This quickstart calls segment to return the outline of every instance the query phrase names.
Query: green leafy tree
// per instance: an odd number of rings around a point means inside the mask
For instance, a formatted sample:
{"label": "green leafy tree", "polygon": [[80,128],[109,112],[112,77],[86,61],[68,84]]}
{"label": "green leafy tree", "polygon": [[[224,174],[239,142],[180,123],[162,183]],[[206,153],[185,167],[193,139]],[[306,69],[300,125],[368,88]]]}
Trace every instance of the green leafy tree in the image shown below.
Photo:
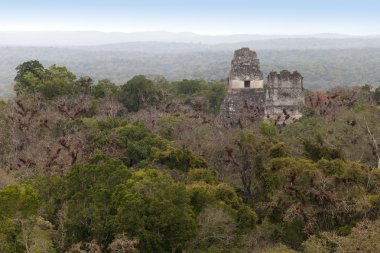
{"label": "green leafy tree", "polygon": [[133,237],[139,238],[138,248],[143,252],[175,252],[184,248],[189,241],[194,237],[196,232],[195,217],[194,213],[190,204],[190,198],[183,184],[174,182],[170,177],[159,172],[153,169],[145,169],[137,172],[122,186],[118,188],[117,192],[113,195],[113,203],[117,212],[115,219],[115,226],[120,233],[124,232]]}
{"label": "green leafy tree", "polygon": [[270,151],[273,145],[271,141],[266,138],[260,137],[246,131],[241,133],[239,138],[236,142],[236,148],[234,156],[237,168],[239,172],[244,195],[246,198],[248,203],[252,203],[253,199],[265,199],[267,192],[267,183],[268,177],[266,176],[267,170],[264,163],[269,159]]}
{"label": "green leafy tree", "polygon": [[281,142],[279,142],[271,147],[269,151],[270,151],[270,157],[273,158],[285,157],[288,156],[288,151],[286,146],[285,143]]}
{"label": "green leafy tree", "polygon": [[47,221],[41,217],[36,217],[36,219],[31,220],[27,223],[22,224],[23,229],[21,234],[18,239],[25,244],[26,252],[35,253],[55,253],[54,240],[56,235],[56,231],[54,230],[54,226],[48,221]]}
{"label": "green leafy tree", "polygon": [[184,79],[184,80],[176,82],[171,83],[171,91],[173,96],[182,100],[186,104],[192,106],[196,110],[202,110],[207,113],[216,114],[219,110],[220,106],[222,103],[227,92],[227,86],[224,82],[218,81],[207,82],[203,80],[198,80],[196,79],[192,80]]}
{"label": "green leafy tree", "polygon": [[215,114],[218,113],[221,106],[227,93],[227,86],[225,83],[221,82],[213,82],[208,84],[208,89],[206,93],[206,96],[208,101],[208,105],[207,112],[210,112]]}
{"label": "green leafy tree", "polygon": [[39,206],[43,217],[48,220],[53,222],[57,221],[57,215],[65,198],[64,194],[65,190],[65,182],[63,177],[56,175],[45,175],[37,178],[33,181],[33,186],[40,200],[41,200]]}
{"label": "green leafy tree", "polygon": [[15,83],[14,90],[15,90],[17,95],[19,95],[23,93],[32,93],[37,91],[37,85],[43,80],[45,72],[45,68],[43,66],[39,61],[35,60],[31,60],[23,63],[19,65],[16,69],[17,73],[14,79]]}
{"label": "green leafy tree", "polygon": [[124,155],[122,159],[128,166],[141,165],[147,164],[149,162],[153,161],[155,152],[161,150],[165,150],[167,145],[161,138],[156,135],[152,134],[150,130],[141,123],[134,123],[117,129],[118,133],[118,137],[117,142],[118,147],[124,149]]}
{"label": "green leafy tree", "polygon": [[192,80],[184,79],[184,80],[172,83],[173,88],[177,94],[182,94],[191,95],[201,91],[204,87],[205,85],[205,81],[201,80]]}
{"label": "green leafy tree", "polygon": [[225,209],[229,210],[234,217],[240,231],[248,230],[254,228],[258,219],[256,213],[244,203],[242,199],[237,193],[234,188],[229,185],[225,183],[220,183],[216,185],[212,185],[204,182],[202,179],[198,181],[193,183],[188,186],[188,190],[190,193],[191,199],[191,203],[195,210],[197,214],[209,206],[218,206]]}
{"label": "green leafy tree", "polygon": [[313,161],[317,161],[323,158],[326,159],[334,159],[343,158],[343,156],[339,150],[333,147],[329,147],[328,144],[327,146],[321,136],[318,135],[315,141],[311,140],[305,140],[303,144],[305,152],[305,156],[308,158],[312,159]]}
{"label": "green leafy tree", "polygon": [[[0,190],[0,251],[6,253],[36,252],[38,251],[31,251],[36,245],[36,241],[43,239],[35,234],[31,233],[36,224],[36,217],[39,203],[37,195],[30,185],[12,185]],[[41,251],[46,253],[49,251]]]}
{"label": "green leafy tree", "polygon": [[374,92],[374,99],[377,105],[379,105],[380,103],[380,87],[377,87]]}
{"label": "green leafy tree", "polygon": [[135,112],[148,105],[152,105],[156,104],[161,101],[163,97],[162,93],[155,84],[144,76],[140,75],[134,77],[125,84],[121,86],[120,100],[129,111]]}
{"label": "green leafy tree", "polygon": [[19,240],[15,239],[21,234],[21,230],[14,219],[2,217],[0,219],[0,252],[5,253],[21,253],[25,252],[25,248],[23,244]]}
{"label": "green leafy tree", "polygon": [[216,177],[216,172],[212,170],[203,168],[194,168],[189,171],[187,181],[190,182],[204,182],[208,184],[213,184],[217,182]]}
{"label": "green leafy tree", "polygon": [[79,79],[79,82],[75,82],[76,76],[65,67],[60,67],[56,65],[49,66],[49,69],[45,69],[38,61],[29,61],[20,65],[16,68],[17,74],[15,78],[15,86],[14,88],[17,94],[41,92],[44,96],[48,98],[52,98],[61,95],[72,95],[86,89],[80,85],[84,84],[84,80]]}
{"label": "green leafy tree", "polygon": [[118,96],[119,90],[119,86],[118,86],[110,81],[109,79],[102,79],[101,81],[100,79],[96,85],[92,86],[91,93],[95,98],[102,98],[110,96]]}
{"label": "green leafy tree", "polygon": [[76,76],[65,67],[60,67],[53,64],[45,73],[43,81],[38,85],[38,89],[42,94],[48,98],[52,98],[61,95],[73,94],[77,93],[81,91],[81,87],[75,82]]}
{"label": "green leafy tree", "polygon": [[308,236],[319,231],[323,231],[335,229],[341,233],[345,233],[353,223],[373,214],[377,217],[378,203],[378,198],[377,194],[370,194],[367,189],[368,185],[368,177],[374,177],[371,181],[375,184],[377,180],[375,175],[368,175],[369,171],[365,166],[354,162],[347,162],[338,159],[334,160],[329,160],[323,159],[316,163],[311,160],[288,158],[276,158],[271,160],[271,167],[269,176],[272,187],[271,207],[268,212],[267,217],[277,228],[274,233],[275,237],[292,248],[299,249],[302,243]]}
{"label": "green leafy tree", "polygon": [[67,220],[66,218],[65,227],[68,231],[67,246],[82,241],[87,242],[95,239],[102,244],[106,245],[111,242],[113,238],[112,229],[112,215],[115,211],[111,205],[111,198],[118,185],[124,183],[127,179],[131,177],[131,172],[120,160],[114,160],[101,156],[97,156],[92,159],[90,163],[85,165],[75,165],[65,177],[66,185],[66,200],[68,207]]}
{"label": "green leafy tree", "polygon": [[261,122],[259,126],[260,133],[264,136],[268,137],[273,138],[277,136],[277,130],[275,124],[268,122],[270,123],[265,122]]}
{"label": "green leafy tree", "polygon": [[199,157],[194,156],[189,149],[175,149],[173,150],[164,151],[158,154],[158,159],[157,157],[156,162],[163,164],[167,166],[171,169],[181,170],[182,171],[187,172],[192,168],[207,168],[207,162],[203,159]]}
{"label": "green leafy tree", "polygon": [[38,198],[36,193],[30,185],[11,185],[1,190],[0,191],[0,207],[1,205],[0,213],[0,217],[13,217],[18,216],[24,218],[31,216],[36,214],[38,206]]}

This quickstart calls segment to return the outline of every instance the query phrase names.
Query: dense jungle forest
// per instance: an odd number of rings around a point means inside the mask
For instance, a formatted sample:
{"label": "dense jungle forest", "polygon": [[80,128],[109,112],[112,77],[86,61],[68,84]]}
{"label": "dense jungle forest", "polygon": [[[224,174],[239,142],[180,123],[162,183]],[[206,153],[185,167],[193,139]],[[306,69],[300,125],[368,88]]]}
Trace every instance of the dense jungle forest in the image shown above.
{"label": "dense jungle forest", "polygon": [[338,86],[358,86],[366,83],[376,85],[380,83],[380,79],[378,75],[380,63],[379,56],[380,39],[308,39],[281,39],[210,45],[195,43],[143,42],[135,42],[90,46],[49,46],[10,46],[0,45],[0,98],[8,98],[14,95],[12,85],[13,79],[16,74],[15,68],[22,62],[38,58],[42,64],[49,66],[55,64],[66,66],[78,76],[89,75],[96,81],[107,78],[118,84],[122,84],[136,75],[154,75],[159,74],[171,81],[176,81],[184,79],[203,79],[209,81],[227,79],[233,50],[242,47],[249,47],[257,50],[264,76],[273,70],[278,71],[285,69],[291,71],[298,70],[305,78],[305,88],[323,90]]}
{"label": "dense jungle forest", "polygon": [[[110,80],[76,75],[65,67],[56,65],[45,67],[39,61],[33,60],[18,64],[14,79],[15,97],[0,102],[0,253],[77,253],[186,252],[193,253],[262,252],[266,253],[289,252],[319,253],[338,252],[380,252],[380,151],[378,145],[380,134],[380,88],[365,84],[353,87],[337,87],[322,91],[307,90],[305,105],[302,109],[304,117],[296,123],[280,128],[269,121],[255,122],[236,128],[223,128],[214,121],[227,92],[226,82],[203,79],[184,79],[176,82],[157,75],[136,75],[122,85],[117,85]],[[328,62],[327,56],[319,55]]]}

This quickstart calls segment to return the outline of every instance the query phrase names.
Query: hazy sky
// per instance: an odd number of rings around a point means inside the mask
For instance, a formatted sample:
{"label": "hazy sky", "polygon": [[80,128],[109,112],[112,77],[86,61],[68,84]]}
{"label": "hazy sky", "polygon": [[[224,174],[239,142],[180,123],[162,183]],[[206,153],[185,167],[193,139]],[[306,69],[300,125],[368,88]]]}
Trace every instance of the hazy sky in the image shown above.
{"label": "hazy sky", "polygon": [[225,34],[248,33],[273,34],[345,33],[350,34],[380,34],[380,0],[223,0],[0,0],[0,30],[88,30],[129,32],[152,31],[192,32],[204,34]]}

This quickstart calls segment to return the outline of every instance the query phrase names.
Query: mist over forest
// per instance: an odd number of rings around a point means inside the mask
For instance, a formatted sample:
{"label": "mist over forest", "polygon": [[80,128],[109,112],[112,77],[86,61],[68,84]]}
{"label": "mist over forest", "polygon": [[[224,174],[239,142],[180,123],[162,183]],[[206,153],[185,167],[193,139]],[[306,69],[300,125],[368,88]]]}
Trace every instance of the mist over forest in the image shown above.
{"label": "mist over forest", "polygon": [[[130,35],[126,38],[120,36],[101,37],[102,33],[89,33],[93,36],[83,36],[76,39],[75,33],[40,34],[40,40],[35,39],[30,41],[33,46],[28,46],[22,43],[30,33],[22,33],[17,36],[10,36],[0,31],[0,60],[0,97],[7,97],[12,96],[12,83],[17,65],[28,60],[36,59],[46,65],[56,64],[65,66],[79,76],[90,76],[95,79],[108,78],[119,84],[124,83],[136,75],[143,74],[164,76],[168,80],[194,79],[219,80],[227,77],[233,52],[236,48],[247,47],[257,51],[264,75],[273,70],[279,71],[283,69],[298,70],[304,77],[306,88],[315,89],[324,89],[336,86],[345,86],[362,85],[366,83],[376,85],[380,82],[380,78],[377,74],[380,68],[380,37],[356,37],[340,35],[316,35],[307,37],[295,36],[286,38],[282,37],[237,35],[233,36],[197,36],[193,34],[179,33],[139,33]],[[235,42],[240,39],[255,39],[247,42]],[[123,43],[101,44],[114,41],[128,41]],[[48,45],[57,41],[62,41],[55,46]],[[45,35],[46,43],[41,42]],[[70,36],[64,41],[63,36]],[[139,43],[133,40],[142,40]],[[90,43],[91,38],[95,39]]]}

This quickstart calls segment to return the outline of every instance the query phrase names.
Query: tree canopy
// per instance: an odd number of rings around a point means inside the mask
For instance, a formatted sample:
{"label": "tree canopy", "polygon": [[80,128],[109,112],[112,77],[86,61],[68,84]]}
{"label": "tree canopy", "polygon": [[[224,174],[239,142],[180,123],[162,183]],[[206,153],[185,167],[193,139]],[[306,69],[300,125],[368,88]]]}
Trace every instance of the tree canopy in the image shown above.
{"label": "tree canopy", "polygon": [[66,67],[60,67],[56,65],[53,65],[46,69],[42,66],[42,64],[35,60],[23,63],[16,68],[17,72],[15,79],[14,79],[16,83],[14,88],[17,94],[31,93],[40,92],[46,97],[51,98],[61,95],[73,94],[78,93],[81,89],[80,84],[75,82],[76,76],[72,72],[68,71]]}
{"label": "tree canopy", "polygon": [[217,111],[226,94],[226,83],[222,81],[186,80],[173,82],[154,76],[137,76],[120,86],[107,79],[97,80],[87,76],[77,77],[66,68],[54,65],[45,69],[37,60],[20,64],[15,80],[18,97],[0,103],[0,253],[86,253],[187,252],[191,253],[212,252],[224,253],[231,252],[378,252],[378,226],[380,211],[380,152],[378,147],[380,111],[376,103],[378,90],[368,85],[307,93],[308,98],[319,103],[307,103],[302,109],[304,116],[292,124],[280,127],[268,120],[245,125],[237,128],[217,125]]}

